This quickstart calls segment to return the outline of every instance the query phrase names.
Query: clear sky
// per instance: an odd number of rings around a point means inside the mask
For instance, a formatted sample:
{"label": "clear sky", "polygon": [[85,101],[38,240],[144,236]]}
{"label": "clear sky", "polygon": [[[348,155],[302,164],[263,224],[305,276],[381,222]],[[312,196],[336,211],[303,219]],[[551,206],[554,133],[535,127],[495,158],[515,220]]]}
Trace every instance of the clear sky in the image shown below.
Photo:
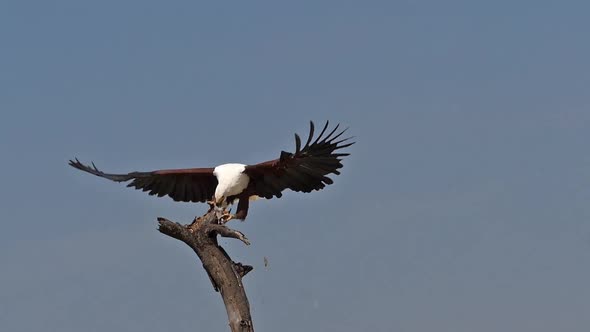
{"label": "clear sky", "polygon": [[587,1],[216,1],[2,1],[0,5],[0,207],[0,330],[5,331],[228,331],[223,303],[188,246],[157,233],[156,216],[187,222],[204,212],[205,206],[158,199],[70,168],[66,161],[74,156],[112,172],[215,165],[226,162],[253,163],[278,157],[280,150],[294,149],[293,132],[306,133],[309,120],[342,122],[358,140],[334,185],[313,194],[288,193],[281,199],[253,203],[246,223],[233,223],[254,243],[249,248],[236,241],[222,240],[233,258],[256,268],[245,280],[257,331],[466,331],[573,332],[590,330],[590,42],[590,6]]}

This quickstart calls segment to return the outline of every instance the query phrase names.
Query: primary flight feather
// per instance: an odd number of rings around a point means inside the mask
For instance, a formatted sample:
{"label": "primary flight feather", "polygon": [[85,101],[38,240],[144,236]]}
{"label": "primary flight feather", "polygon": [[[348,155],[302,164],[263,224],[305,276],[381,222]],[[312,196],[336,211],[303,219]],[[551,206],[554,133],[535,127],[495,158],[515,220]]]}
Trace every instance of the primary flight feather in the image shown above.
{"label": "primary flight feather", "polygon": [[176,201],[191,202],[206,202],[212,199],[216,205],[225,208],[238,199],[237,213],[229,218],[246,219],[250,198],[261,197],[269,199],[275,197],[280,198],[285,189],[301,192],[308,192],[321,189],[334,182],[327,175],[341,173],[337,170],[342,168],[341,158],[350,154],[336,152],[355,143],[350,141],[351,137],[340,139],[346,129],[339,131],[339,124],[328,132],[329,122],[325,124],[319,135],[314,139],[314,123],[310,121],[310,132],[305,144],[301,147],[301,138],[295,133],[295,153],[281,151],[280,158],[252,165],[233,163],[220,165],[213,168],[197,168],[158,170],[149,172],[133,172],[125,174],[110,174],[100,171],[92,162],[92,166],[82,164],[78,159],[70,160],[69,164],[73,167],[97,176],[118,182],[132,181],[127,186],[142,190],[151,195],[168,196]]}

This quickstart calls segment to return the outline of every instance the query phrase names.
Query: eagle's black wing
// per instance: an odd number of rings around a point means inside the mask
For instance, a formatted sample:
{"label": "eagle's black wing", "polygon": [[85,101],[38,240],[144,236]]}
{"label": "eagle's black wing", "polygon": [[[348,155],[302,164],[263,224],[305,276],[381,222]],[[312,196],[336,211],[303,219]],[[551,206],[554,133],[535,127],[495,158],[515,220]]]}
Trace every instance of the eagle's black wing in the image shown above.
{"label": "eagle's black wing", "polygon": [[150,195],[156,195],[160,197],[167,195],[176,201],[191,202],[205,202],[213,197],[217,183],[217,179],[213,173],[214,168],[200,168],[161,170],[146,172],[133,172],[125,174],[108,174],[98,170],[94,164],[90,166],[82,164],[77,158],[68,162],[73,167],[97,176],[118,182],[126,182],[132,180],[127,186],[142,190],[146,192]]}
{"label": "eagle's black wing", "polygon": [[347,153],[336,153],[337,150],[350,146],[355,143],[348,141],[353,137],[337,140],[347,129],[337,132],[339,125],[332,129],[329,134],[325,135],[329,122],[327,122],[318,137],[312,143],[314,132],[314,124],[310,121],[310,132],[306,144],[301,149],[301,138],[295,133],[296,148],[294,153],[282,151],[279,159],[272,160],[257,164],[246,166],[245,172],[250,178],[250,183],[248,189],[251,194],[269,199],[273,197],[282,197],[282,190],[289,189],[295,191],[308,192],[321,189],[334,182],[326,175],[331,174],[341,174],[338,170],[342,167],[341,158],[350,154]]}

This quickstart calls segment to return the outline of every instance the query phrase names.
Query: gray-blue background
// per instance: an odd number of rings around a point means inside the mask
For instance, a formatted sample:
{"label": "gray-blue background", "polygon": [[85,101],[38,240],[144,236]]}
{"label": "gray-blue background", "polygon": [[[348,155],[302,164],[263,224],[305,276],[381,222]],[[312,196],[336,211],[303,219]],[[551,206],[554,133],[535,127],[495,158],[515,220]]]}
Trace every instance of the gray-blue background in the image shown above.
{"label": "gray-blue background", "polygon": [[277,157],[281,149],[293,149],[293,132],[306,133],[308,121],[330,119],[348,126],[358,141],[334,185],[312,194],[287,193],[282,200],[254,202],[246,223],[233,223],[254,242],[250,248],[231,240],[222,241],[233,257],[256,268],[245,280],[257,331],[517,331],[521,332],[588,331],[590,327],[590,117],[589,4],[583,1],[242,1],[209,3],[194,1],[3,1],[0,5],[0,330],[10,331],[227,331],[224,307],[193,253],[183,244],[156,232],[157,215],[187,222],[206,207],[155,198],[79,172],[65,165],[74,156],[112,172],[212,165],[234,161],[252,163]]}

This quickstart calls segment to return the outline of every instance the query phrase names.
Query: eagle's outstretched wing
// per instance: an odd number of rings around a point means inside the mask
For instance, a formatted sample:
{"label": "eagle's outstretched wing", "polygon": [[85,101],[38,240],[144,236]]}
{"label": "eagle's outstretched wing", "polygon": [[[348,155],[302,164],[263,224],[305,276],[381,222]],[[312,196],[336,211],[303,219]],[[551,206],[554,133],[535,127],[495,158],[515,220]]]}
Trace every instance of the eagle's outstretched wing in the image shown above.
{"label": "eagle's outstretched wing", "polygon": [[217,179],[213,173],[213,168],[200,168],[160,170],[149,172],[135,172],[124,174],[108,174],[98,170],[94,164],[90,166],[82,164],[77,158],[68,162],[73,167],[97,176],[118,182],[124,182],[132,180],[127,186],[142,190],[147,192],[151,195],[156,195],[160,197],[167,195],[176,201],[191,202],[205,202],[213,197],[217,183]]}
{"label": "eagle's outstretched wing", "polygon": [[341,174],[338,170],[342,167],[341,158],[350,154],[347,153],[336,153],[336,150],[351,146],[354,142],[347,141],[353,137],[337,140],[347,129],[337,132],[339,125],[332,129],[330,133],[324,136],[329,125],[328,121],[313,143],[314,129],[314,124],[310,121],[310,132],[306,144],[301,149],[301,138],[295,133],[296,148],[294,153],[282,151],[279,159],[269,161],[253,165],[246,166],[245,172],[250,178],[249,190],[251,194],[269,199],[273,197],[282,197],[282,190],[289,189],[294,191],[307,192],[321,189],[334,182],[326,175],[331,174]]}

